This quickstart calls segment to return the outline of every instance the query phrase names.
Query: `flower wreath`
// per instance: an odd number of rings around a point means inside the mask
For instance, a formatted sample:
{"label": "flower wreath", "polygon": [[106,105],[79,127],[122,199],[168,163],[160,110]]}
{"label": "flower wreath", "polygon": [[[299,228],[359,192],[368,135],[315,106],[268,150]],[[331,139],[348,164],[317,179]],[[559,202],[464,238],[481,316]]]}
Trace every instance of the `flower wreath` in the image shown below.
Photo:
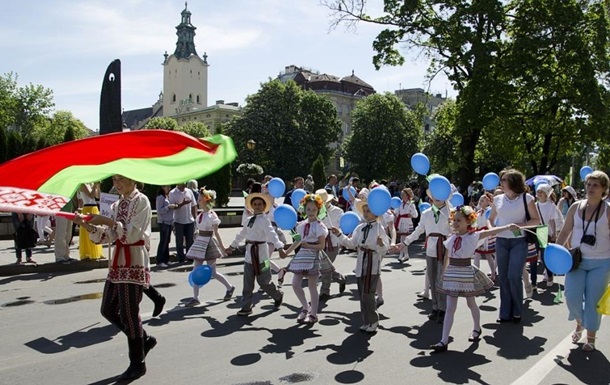
{"label": "flower wreath", "polygon": [[216,198],[216,192],[213,190],[206,190],[205,187],[200,189],[200,195],[202,200],[205,205],[211,208],[214,204],[214,202]]}
{"label": "flower wreath", "polygon": [[460,205],[462,206],[457,206],[455,209],[451,210],[450,217],[451,220],[453,221],[455,218],[456,213],[459,212],[465,217],[468,223],[468,227],[471,228],[476,224],[477,219],[478,215],[477,214],[472,207],[464,205]]}
{"label": "flower wreath", "polygon": [[298,211],[304,219],[306,217],[305,206],[310,202],[314,202],[318,210],[318,219],[323,219],[326,215],[326,207],[323,200],[319,195],[315,194],[306,194],[300,201]]}

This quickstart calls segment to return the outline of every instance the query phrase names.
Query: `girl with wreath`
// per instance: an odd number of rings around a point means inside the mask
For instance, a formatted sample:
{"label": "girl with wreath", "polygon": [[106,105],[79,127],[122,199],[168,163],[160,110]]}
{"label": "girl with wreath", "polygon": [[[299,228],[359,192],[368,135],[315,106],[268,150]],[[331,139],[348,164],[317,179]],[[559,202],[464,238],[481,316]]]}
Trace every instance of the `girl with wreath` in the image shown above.
{"label": "girl with wreath", "polygon": [[[198,203],[202,211],[197,217],[195,221],[197,232],[197,237],[191,248],[187,251],[186,258],[195,260],[193,270],[200,266],[205,262],[212,270],[212,277],[224,285],[226,289],[226,293],[223,299],[226,301],[231,299],[234,293],[235,287],[229,283],[225,276],[219,273],[216,268],[216,263],[217,259],[226,256],[225,249],[218,229],[221,222],[217,214],[212,210],[216,197],[216,192],[213,190],[206,190],[205,187],[200,189]],[[201,304],[198,298],[199,290],[199,285],[193,285],[193,298],[184,306],[189,307],[193,307]]]}
{"label": "girl with wreath", "polygon": [[436,288],[437,292],[446,295],[446,311],[443,323],[443,329],[441,341],[429,347],[435,351],[439,352],[447,350],[449,342],[449,335],[453,324],[454,316],[457,306],[458,297],[465,297],[473,319],[474,327],[468,339],[472,342],[479,340],[482,332],[480,322],[480,311],[474,297],[482,294],[493,286],[493,282],[482,272],[470,263],[480,240],[506,230],[519,230],[518,226],[511,224],[494,228],[490,230],[474,231],[477,219],[477,214],[471,206],[459,206],[451,211],[450,220],[454,232],[444,243],[448,258],[445,258],[444,267]]}
{"label": "girl with wreath", "polygon": [[[319,274],[335,271],[332,263],[323,251],[326,243],[326,238],[329,232],[327,228],[319,219],[326,215],[325,203],[319,195],[308,194],[300,201],[299,212],[307,218],[298,224],[296,230],[300,236],[300,241],[294,242],[288,250],[279,250],[280,258],[285,258],[294,250],[300,246],[299,250],[286,268],[288,272],[293,272],[292,286],[296,296],[302,304],[302,308],[297,318],[297,324],[315,324],[318,320],[317,314],[319,303],[319,295],[317,287],[318,278]],[[310,300],[308,304],[302,285],[303,278],[308,278],[308,284]]]}

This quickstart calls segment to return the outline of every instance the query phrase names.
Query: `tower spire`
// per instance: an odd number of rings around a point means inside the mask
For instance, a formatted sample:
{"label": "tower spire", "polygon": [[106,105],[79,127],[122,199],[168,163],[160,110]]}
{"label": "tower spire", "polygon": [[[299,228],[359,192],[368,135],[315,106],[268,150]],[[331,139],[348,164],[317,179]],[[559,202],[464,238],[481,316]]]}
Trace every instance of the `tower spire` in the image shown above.
{"label": "tower spire", "polygon": [[176,27],[177,31],[176,33],[178,37],[174,54],[178,59],[188,58],[191,54],[197,55],[194,42],[195,30],[197,29],[191,23],[191,13],[188,9],[188,4],[185,0],[185,9],[181,13],[181,23]]}

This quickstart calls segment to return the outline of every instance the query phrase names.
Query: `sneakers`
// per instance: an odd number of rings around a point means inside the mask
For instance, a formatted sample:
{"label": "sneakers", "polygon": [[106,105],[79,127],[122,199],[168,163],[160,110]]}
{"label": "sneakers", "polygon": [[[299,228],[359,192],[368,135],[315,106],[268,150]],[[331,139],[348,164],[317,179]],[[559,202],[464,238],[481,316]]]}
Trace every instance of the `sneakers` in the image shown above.
{"label": "sneakers", "polygon": [[408,255],[404,255],[404,256],[398,258],[398,260],[400,263],[404,263],[408,261],[409,260],[409,256]]}
{"label": "sneakers", "polygon": [[422,292],[417,292],[416,295],[418,298],[425,299],[429,299],[429,293],[424,290],[420,291]]}
{"label": "sneakers", "polygon": [[185,304],[185,307],[194,307],[200,305],[200,301],[198,299],[194,298]]}
{"label": "sneakers", "polygon": [[168,266],[168,264],[164,263],[161,263],[157,264],[157,267],[163,268],[167,268]]}
{"label": "sneakers", "polygon": [[277,308],[279,308],[283,302],[284,293],[281,291],[279,291],[280,295],[280,297],[276,300],[274,300],[274,306]]}
{"label": "sneakers", "polygon": [[378,322],[376,322],[369,325],[368,326],[364,331],[367,333],[375,333],[377,330],[378,326]]}
{"label": "sneakers", "polygon": [[237,313],[238,316],[247,316],[253,313],[251,308],[241,308]]}
{"label": "sneakers", "polygon": [[224,301],[226,301],[230,300],[233,296],[235,289],[235,288],[233,285],[228,291],[227,289],[225,296],[223,298]]}

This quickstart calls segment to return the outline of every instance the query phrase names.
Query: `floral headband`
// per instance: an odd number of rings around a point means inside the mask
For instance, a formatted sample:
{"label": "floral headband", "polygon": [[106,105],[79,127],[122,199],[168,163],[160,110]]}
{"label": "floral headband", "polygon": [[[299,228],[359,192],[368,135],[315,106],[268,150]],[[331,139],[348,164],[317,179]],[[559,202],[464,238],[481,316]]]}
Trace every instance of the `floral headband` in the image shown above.
{"label": "floral headband", "polygon": [[315,203],[318,210],[318,219],[323,219],[326,215],[326,206],[323,200],[319,195],[315,194],[307,194],[300,200],[299,205],[298,212],[304,217],[306,216],[305,211],[305,207],[307,203],[311,202]]}
{"label": "floral headband", "polygon": [[476,224],[477,218],[478,217],[476,212],[472,209],[472,207],[464,205],[460,205],[455,208],[456,209],[451,210],[450,217],[451,220],[454,220],[455,218],[456,213],[459,212],[465,217],[470,227]]}

